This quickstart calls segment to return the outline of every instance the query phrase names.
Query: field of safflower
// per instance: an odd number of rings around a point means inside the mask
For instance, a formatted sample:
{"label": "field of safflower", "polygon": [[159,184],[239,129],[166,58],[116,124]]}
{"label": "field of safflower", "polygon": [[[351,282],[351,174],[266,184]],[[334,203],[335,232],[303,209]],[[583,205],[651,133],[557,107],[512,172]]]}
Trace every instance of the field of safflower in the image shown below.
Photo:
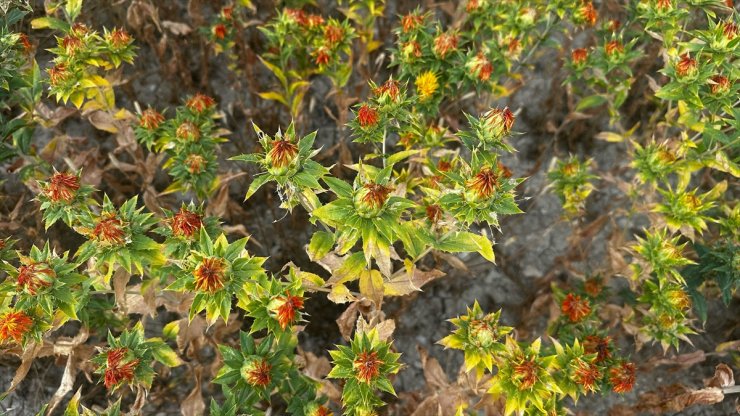
{"label": "field of safflower", "polygon": [[403,0],[0,0],[0,369],[0,415],[414,415],[728,415],[740,412],[735,376],[740,365],[740,181],[740,13],[732,0],[471,0],[421,3]]}

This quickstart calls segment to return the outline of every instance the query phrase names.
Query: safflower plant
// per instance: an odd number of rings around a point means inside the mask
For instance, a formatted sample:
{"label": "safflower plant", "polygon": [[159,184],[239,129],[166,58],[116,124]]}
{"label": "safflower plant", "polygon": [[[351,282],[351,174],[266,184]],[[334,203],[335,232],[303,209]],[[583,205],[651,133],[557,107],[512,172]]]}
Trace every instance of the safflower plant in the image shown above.
{"label": "safflower plant", "polygon": [[[679,412],[690,405],[726,405],[737,390],[730,365],[720,363],[704,389],[687,387],[646,392],[650,370],[667,363],[738,360],[736,339],[699,339],[712,312],[730,323],[740,284],[738,244],[740,208],[736,202],[739,148],[738,14],[731,1],[710,0],[618,2],[468,0],[459,5],[424,8],[373,0],[330,2],[322,10],[309,2],[290,2],[267,9],[245,0],[157,7],[134,1],[121,16],[97,20],[95,1],[60,0],[33,11],[25,2],[0,0],[0,161],[3,165],[0,229],[0,354],[21,361],[0,402],[24,394],[17,388],[32,367],[66,355],[61,385],[32,414],[154,414],[167,404],[185,415],[287,414],[301,416],[423,414],[559,415],[579,412],[605,394],[625,394],[620,414]],[[567,245],[547,272],[533,273],[526,263],[530,243],[558,229],[550,246]],[[532,71],[549,72],[550,96],[529,106],[517,100],[536,79]],[[506,275],[526,299],[514,309],[496,284]],[[155,78],[170,86],[171,100],[137,90]],[[434,296],[470,281],[473,288],[449,303]],[[418,315],[426,321],[413,330],[440,323],[434,335],[408,332],[409,318]],[[546,102],[559,107],[533,122],[534,107]],[[155,56],[165,77],[153,77],[146,64]],[[443,303],[446,316],[430,316],[426,304]],[[482,285],[466,276],[489,273]],[[245,89],[223,89],[224,79]],[[542,217],[548,205],[559,212]]]}

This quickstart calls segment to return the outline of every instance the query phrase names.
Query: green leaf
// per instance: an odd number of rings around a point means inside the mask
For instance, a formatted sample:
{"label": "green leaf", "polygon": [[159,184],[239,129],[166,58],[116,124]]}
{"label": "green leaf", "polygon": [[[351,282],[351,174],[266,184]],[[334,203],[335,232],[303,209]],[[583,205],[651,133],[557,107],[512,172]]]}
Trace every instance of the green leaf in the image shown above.
{"label": "green leaf", "polygon": [[335,243],[334,234],[324,231],[318,231],[313,234],[307,252],[311,261],[316,261],[321,259],[329,253]]}
{"label": "green leaf", "polygon": [[63,21],[52,17],[42,17],[31,20],[31,27],[34,29],[44,29],[48,28],[66,32],[70,31],[70,25]]}
{"label": "green leaf", "polygon": [[607,102],[607,98],[605,96],[596,94],[598,95],[592,95],[585,98],[580,101],[576,107],[576,111],[580,111],[591,108],[599,106]]}
{"label": "green leaf", "polygon": [[75,21],[79,15],[81,11],[83,2],[82,0],[67,0],[67,5],[66,3],[65,9],[70,21]]}

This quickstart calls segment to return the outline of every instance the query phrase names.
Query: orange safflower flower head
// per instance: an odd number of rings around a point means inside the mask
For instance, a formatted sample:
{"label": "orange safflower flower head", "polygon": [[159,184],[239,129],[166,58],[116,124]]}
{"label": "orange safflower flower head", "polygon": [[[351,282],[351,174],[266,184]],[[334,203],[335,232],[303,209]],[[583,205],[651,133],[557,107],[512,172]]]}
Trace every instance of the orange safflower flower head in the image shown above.
{"label": "orange safflower flower head", "polygon": [[456,50],[458,43],[458,39],[457,35],[448,33],[442,33],[434,39],[434,51],[436,55],[443,59],[450,53]]}
{"label": "orange safflower flower head", "polygon": [[282,140],[276,140],[272,142],[272,148],[267,154],[267,159],[272,167],[276,169],[287,169],[294,160],[299,150],[296,144],[284,139]]}
{"label": "orange safflower flower head", "polygon": [[103,214],[95,226],[92,232],[91,238],[99,242],[100,244],[110,246],[119,246],[125,244],[125,233],[122,220],[118,219],[115,213]]}
{"label": "orange safflower flower head", "polygon": [[571,60],[573,64],[577,67],[582,67],[586,62],[588,58],[588,50],[585,48],[576,48],[571,53]]}
{"label": "orange safflower flower head", "polygon": [[498,186],[498,175],[489,167],[484,167],[473,177],[467,182],[469,193],[465,194],[472,197],[473,202],[474,201],[487,199],[494,195]]}
{"label": "orange safflower flower head", "polygon": [[242,367],[241,372],[242,377],[251,387],[264,388],[270,384],[271,378],[271,365],[263,358],[259,357],[259,358],[248,359]]}
{"label": "orange safflower flower head", "polygon": [[380,371],[383,361],[379,359],[377,352],[374,351],[370,352],[364,351],[359,353],[353,363],[353,368],[356,372],[357,378],[360,381],[368,384],[380,375]]}
{"label": "orange safflower flower head", "polygon": [[720,75],[715,75],[711,77],[711,82],[710,87],[712,94],[719,95],[729,92],[730,88],[730,82],[727,76]]}
{"label": "orange safflower flower head", "polygon": [[216,24],[212,29],[213,36],[217,39],[222,40],[224,40],[227,35],[227,29],[225,25],[223,24]]}
{"label": "orange safflower flower head", "polygon": [[564,315],[567,316],[570,321],[574,323],[578,322],[590,314],[591,308],[587,299],[584,299],[579,296],[572,293],[569,293],[562,302],[561,306],[561,310]]}
{"label": "orange safflower flower head", "polygon": [[423,17],[414,13],[410,13],[402,17],[401,21],[402,33],[408,33],[414,30],[420,26],[423,22]]}
{"label": "orange safflower flower head", "polygon": [[519,390],[522,391],[530,389],[535,385],[538,380],[538,372],[540,368],[539,364],[533,359],[526,359],[513,367],[512,381],[517,385]]}
{"label": "orange safflower flower head", "polygon": [[377,110],[371,107],[364,103],[359,109],[357,113],[357,117],[358,123],[362,128],[366,128],[376,126],[379,120],[379,115]]}
{"label": "orange safflower flower head", "polygon": [[622,362],[609,369],[609,381],[612,385],[612,390],[617,393],[625,393],[631,391],[634,385],[635,381],[636,366],[630,362]]}
{"label": "orange safflower flower head", "polygon": [[358,214],[366,218],[370,218],[378,216],[382,211],[389,196],[393,189],[390,187],[375,183],[366,183],[356,193],[354,197],[354,205]]}
{"label": "orange safflower flower head", "polygon": [[33,326],[33,320],[29,315],[22,311],[10,311],[0,315],[0,343],[12,340],[19,344],[22,340],[24,335],[28,333]]}
{"label": "orange safflower flower head", "polygon": [[184,208],[181,208],[178,213],[174,215],[170,222],[171,229],[174,236],[190,238],[198,233],[203,224],[201,215],[195,212],[190,211]]}
{"label": "orange safflower flower head", "polygon": [[280,303],[276,310],[278,323],[283,331],[296,321],[297,313],[303,308],[304,302],[304,298],[300,296],[296,296],[286,293],[287,294],[279,299]]}
{"label": "orange safflower flower head", "polygon": [[158,128],[164,120],[164,116],[160,113],[152,108],[148,108],[142,112],[141,117],[140,115],[139,125],[143,128],[147,130],[154,130]]}
{"label": "orange safflower flower head", "polygon": [[185,141],[198,141],[201,136],[200,128],[190,121],[183,121],[177,128],[175,134],[178,139]]}
{"label": "orange safflower flower head", "polygon": [[698,68],[697,61],[691,57],[688,53],[681,55],[679,60],[676,64],[676,74],[680,77],[685,77],[692,76],[697,73]]}
{"label": "orange safflower flower head", "polygon": [[32,264],[22,265],[18,268],[17,284],[18,288],[26,292],[31,295],[35,295],[38,290],[49,287],[52,285],[57,273],[45,263],[30,263]]}
{"label": "orange safflower flower head", "polygon": [[80,181],[78,176],[74,174],[63,172],[56,172],[50,177],[49,184],[46,190],[46,194],[52,202],[61,202],[68,203],[74,199],[76,192],[80,187]]}
{"label": "orange safflower flower head", "polygon": [[208,257],[203,259],[193,272],[195,289],[201,292],[214,293],[223,288],[226,277],[226,265],[223,259],[215,257]]}
{"label": "orange safflower flower head", "polygon": [[596,24],[598,17],[598,13],[591,1],[586,1],[584,0],[581,5],[577,10],[575,14],[574,19],[577,24],[585,24],[589,26],[593,26]]}
{"label": "orange safflower flower head", "polygon": [[202,113],[205,111],[210,109],[215,106],[216,102],[212,97],[206,95],[201,93],[197,93],[189,99],[186,103],[187,108],[198,113]]}
{"label": "orange safflower flower head", "polygon": [[196,175],[202,173],[205,169],[206,163],[207,165],[207,161],[202,155],[195,153],[188,155],[184,161],[185,165],[187,166],[188,172]]}
{"label": "orange safflower flower head", "polygon": [[344,32],[342,27],[335,25],[329,24],[324,27],[324,39],[328,45],[334,45],[340,42],[344,37]]}
{"label": "orange safflower flower head", "polygon": [[581,360],[578,360],[577,364],[572,376],[574,382],[583,387],[584,390],[590,392],[595,392],[597,389],[597,384],[602,376],[598,366],[593,363],[588,363]]}
{"label": "orange safflower flower head", "polygon": [[126,347],[119,347],[121,348],[110,349],[107,353],[106,369],[104,373],[104,383],[106,388],[109,389],[116,386],[121,383],[133,381],[135,370],[140,361],[137,359],[128,359],[129,351]]}
{"label": "orange safflower flower head", "polygon": [[114,48],[119,49],[125,48],[127,46],[133,41],[129,33],[125,30],[116,28],[112,31],[108,33],[108,41]]}

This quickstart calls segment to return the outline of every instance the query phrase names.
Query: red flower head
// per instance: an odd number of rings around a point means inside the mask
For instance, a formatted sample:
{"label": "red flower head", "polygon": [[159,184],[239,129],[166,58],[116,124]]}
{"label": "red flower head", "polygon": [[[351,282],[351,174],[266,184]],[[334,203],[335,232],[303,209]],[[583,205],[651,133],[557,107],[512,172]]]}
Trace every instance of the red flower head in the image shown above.
{"label": "red flower head", "polygon": [[422,56],[421,45],[416,41],[412,41],[405,43],[402,49],[402,52],[406,59],[413,57],[418,58]]}
{"label": "red flower head", "polygon": [[622,43],[617,40],[613,40],[608,42],[605,46],[605,51],[607,56],[611,56],[615,55],[620,54],[624,51],[624,47]]}
{"label": "red flower head", "polygon": [[306,23],[308,27],[312,28],[320,26],[324,23],[324,19],[322,16],[315,14],[309,14],[306,19]]}
{"label": "red flower head", "polygon": [[455,34],[443,33],[434,38],[434,51],[439,57],[444,58],[451,52],[457,49],[458,42],[458,38]]}
{"label": "red flower head", "polygon": [[380,368],[384,363],[378,357],[377,351],[369,352],[364,351],[359,354],[353,363],[353,367],[357,374],[357,378],[364,383],[369,383],[380,375]]}
{"label": "red flower head", "polygon": [[576,12],[576,22],[586,24],[593,27],[596,23],[598,18],[598,14],[591,1],[586,1],[584,0],[582,4]]}
{"label": "red flower head", "polygon": [[583,344],[586,354],[597,354],[595,363],[600,363],[610,359],[611,357],[611,339],[609,336],[601,337],[597,335],[589,335],[585,337]]}
{"label": "red flower head", "polygon": [[676,65],[676,74],[680,77],[684,77],[692,75],[696,73],[697,69],[697,61],[691,57],[688,53],[682,55]]}
{"label": "red flower head", "polygon": [[70,31],[71,34],[78,37],[83,36],[89,33],[90,31],[88,27],[84,24],[79,22],[73,24]]}
{"label": "red flower head", "polygon": [[212,28],[212,32],[215,38],[221,40],[225,39],[225,38],[227,34],[227,29],[225,25],[223,24],[217,24]]}
{"label": "red flower head", "polygon": [[486,199],[492,196],[496,191],[498,184],[498,176],[490,167],[484,167],[472,178],[467,183],[468,187],[472,190],[479,199]]}
{"label": "red flower head", "polygon": [[491,133],[497,136],[509,134],[515,122],[515,115],[508,107],[502,108],[504,109],[496,108],[492,109],[484,115],[485,126],[492,129]]}
{"label": "red flower head", "polygon": [[192,174],[199,174],[204,171],[205,167],[207,163],[206,159],[202,155],[194,153],[187,156],[184,162],[187,167],[188,171]]}
{"label": "red flower head", "polygon": [[597,388],[597,382],[601,379],[602,375],[597,365],[579,360],[576,368],[573,373],[573,381],[583,387],[585,391],[595,392]]}
{"label": "red flower head", "polygon": [[623,362],[609,369],[609,381],[612,385],[612,390],[617,393],[625,393],[631,391],[634,385],[635,381],[636,366],[630,362]]}
{"label": "red flower head", "polygon": [[254,387],[265,388],[270,384],[271,378],[271,365],[263,358],[256,359],[253,359],[244,364],[242,368],[242,376],[248,384]]}
{"label": "red flower head", "polygon": [[18,343],[22,341],[24,335],[29,332],[33,325],[33,319],[23,311],[10,311],[0,316],[0,342],[5,342],[11,339]]}
{"label": "red flower head", "polygon": [[389,96],[392,101],[396,101],[396,100],[400,94],[400,91],[398,81],[390,79],[388,80],[380,86],[374,89],[374,94],[379,97],[385,94]]}
{"label": "red flower head", "polygon": [[466,5],[466,10],[468,13],[472,12],[476,10],[480,7],[479,0],[468,0],[467,4]]}
{"label": "red flower head", "polygon": [[298,147],[292,142],[285,140],[276,140],[272,142],[272,148],[267,155],[271,163],[272,167],[279,168],[285,167],[292,163],[295,157],[298,153]]}
{"label": "red flower head", "polygon": [[538,376],[539,364],[532,360],[526,360],[521,363],[514,366],[512,377],[516,384],[517,384],[520,391],[531,389],[538,380]]}
{"label": "red flower head", "polygon": [[79,177],[73,174],[64,172],[55,172],[50,178],[48,187],[46,190],[46,194],[52,202],[63,202],[68,203],[74,199],[76,192],[80,187],[80,182]]}
{"label": "red flower head", "polygon": [[69,79],[70,73],[67,69],[65,64],[57,64],[48,70],[49,75],[50,79],[50,83],[52,86],[56,86],[64,82]]}
{"label": "red flower head", "polygon": [[140,118],[139,123],[141,127],[147,130],[153,130],[157,129],[164,120],[164,116],[160,113],[152,108],[148,108],[142,112]]}
{"label": "red flower head", "polygon": [[182,140],[189,141],[198,141],[201,135],[199,128],[193,123],[189,121],[183,121],[177,128],[175,134],[177,138]]}
{"label": "red flower head", "polygon": [[54,270],[44,263],[32,263],[27,265],[23,265],[18,268],[17,284],[19,288],[24,290],[31,295],[35,295],[39,289],[45,288],[51,286],[56,274]]}
{"label": "red flower head", "polygon": [[96,225],[92,232],[92,238],[106,245],[123,245],[125,242],[125,233],[123,229],[123,224],[121,220],[117,218],[115,213],[110,213],[103,216]]}
{"label": "red flower head", "polygon": [[133,380],[136,367],[139,363],[139,359],[128,360],[124,363],[129,350],[124,347],[109,350],[107,353],[106,369],[104,375],[104,383],[106,388],[109,389],[123,382],[128,382]]}
{"label": "red flower head", "polygon": [[657,0],[656,5],[656,7],[660,10],[666,10],[672,8],[672,1],[670,0]]}
{"label": "red flower head", "polygon": [[331,56],[330,56],[328,48],[324,46],[323,46],[314,51],[315,61],[316,65],[322,66],[324,65],[328,65],[330,61]]}
{"label": "red flower head", "polygon": [[431,204],[426,206],[426,215],[430,222],[434,224],[438,223],[442,218],[443,212],[440,206],[435,204]]}
{"label": "red flower head", "polygon": [[728,8],[734,8],[734,1],[732,0],[726,0],[725,3],[726,4]]}
{"label": "red flower head", "polygon": [[129,45],[132,40],[130,34],[126,31],[122,29],[115,29],[109,33],[109,41],[111,45],[118,49],[123,48]]}
{"label": "red flower head", "polygon": [[376,183],[368,183],[363,186],[365,192],[361,200],[365,204],[373,209],[378,209],[384,205],[393,189]]}
{"label": "red flower head", "polygon": [[223,288],[224,284],[226,265],[223,259],[215,257],[209,257],[203,259],[193,272],[194,277],[195,289],[201,292],[213,293]]}
{"label": "red flower head", "polygon": [[591,312],[591,308],[587,299],[583,299],[579,296],[569,293],[562,302],[561,307],[562,313],[568,317],[570,321],[574,323],[580,321],[587,316]]}
{"label": "red flower head", "polygon": [[186,106],[190,109],[198,113],[201,113],[212,108],[216,104],[215,100],[211,97],[200,93],[197,93],[186,102]]}
{"label": "red flower head", "polygon": [[81,39],[75,36],[67,35],[62,40],[62,46],[65,50],[66,53],[72,56],[77,52],[82,45]]}
{"label": "red flower head", "polygon": [[222,17],[227,20],[231,20],[233,17],[233,10],[234,10],[233,6],[226,6],[222,8],[221,13]]}
{"label": "red flower head", "polygon": [[493,65],[486,57],[482,52],[479,52],[469,63],[468,65],[473,76],[477,77],[481,81],[487,81],[490,79],[493,69]]}
{"label": "red flower head", "polygon": [[452,166],[452,164],[448,161],[440,159],[437,164],[437,169],[441,172],[447,172],[451,170]]}
{"label": "red flower head", "polygon": [[728,21],[723,23],[723,33],[727,40],[733,40],[738,34],[738,26],[733,22]]}
{"label": "red flower head", "polygon": [[297,311],[303,308],[304,298],[300,296],[294,296],[288,293],[285,296],[280,298],[281,303],[277,310],[277,318],[281,329],[285,330],[287,327],[295,322]]}
{"label": "red flower head", "polygon": [[423,17],[416,14],[410,13],[402,17],[401,22],[402,32],[407,33],[415,29],[421,25],[423,21]]}
{"label": "red flower head", "polygon": [[365,104],[360,107],[357,114],[357,118],[359,125],[363,128],[371,127],[376,125],[379,120],[379,115],[377,111],[373,108]]}
{"label": "red flower head", "polygon": [[29,38],[26,34],[22,33],[21,33],[19,37],[19,41],[23,47],[26,53],[30,53],[32,49],[33,48]]}
{"label": "red flower head", "polygon": [[585,48],[576,48],[578,49],[574,49],[571,53],[571,59],[574,65],[578,66],[582,66],[586,61],[588,57],[588,50]]}
{"label": "red flower head", "polygon": [[197,233],[203,225],[202,216],[195,212],[190,211],[182,207],[177,214],[172,218],[170,223],[173,235],[189,238]]}
{"label": "red flower head", "polygon": [[328,45],[334,45],[338,43],[342,40],[344,36],[344,32],[342,27],[331,24],[329,24],[324,27],[324,39]]}
{"label": "red flower head", "polygon": [[711,82],[710,86],[712,94],[722,94],[728,92],[730,88],[730,84],[729,80],[726,76],[720,75],[716,75],[711,77]]}
{"label": "red flower head", "polygon": [[306,25],[307,22],[305,12],[301,10],[286,8],[283,13],[290,18],[289,19],[298,24],[302,26]]}

